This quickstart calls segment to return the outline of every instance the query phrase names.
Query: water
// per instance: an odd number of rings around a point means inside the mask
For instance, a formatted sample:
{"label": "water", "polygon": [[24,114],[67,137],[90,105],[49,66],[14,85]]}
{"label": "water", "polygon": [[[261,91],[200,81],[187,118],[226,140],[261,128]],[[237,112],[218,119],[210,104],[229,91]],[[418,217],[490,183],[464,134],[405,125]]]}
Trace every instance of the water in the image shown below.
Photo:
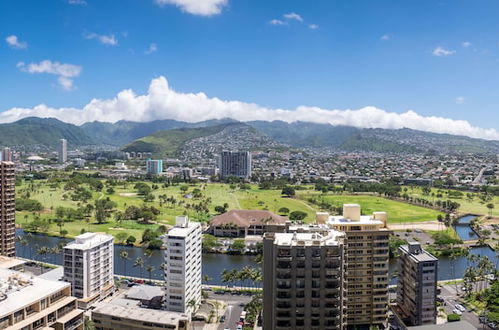
{"label": "water", "polygon": [[[115,274],[137,277],[149,278],[149,274],[146,270],[146,265],[151,265],[155,268],[151,273],[151,279],[163,279],[163,272],[159,266],[164,262],[162,250],[154,250],[151,257],[145,256],[145,249],[138,247],[115,245],[114,254],[114,270]],[[246,266],[255,267],[260,267],[253,260],[253,256],[239,255],[213,254],[203,254],[202,269],[203,275],[208,275],[209,279],[206,283],[216,285],[223,285],[220,278],[220,273],[225,269],[240,269]],[[20,242],[16,242],[16,247],[17,255],[24,258],[32,259],[60,265],[62,265],[62,253],[56,254],[40,255],[36,253],[37,248],[43,246],[51,248],[61,243],[66,243],[72,240],[36,234],[33,234],[27,246],[22,246]],[[144,261],[144,267],[141,272],[140,267],[133,267],[135,260],[140,256]],[[129,260],[124,261],[120,256],[121,251],[127,251]],[[25,232],[21,229],[16,229],[16,236],[24,236]]]}
{"label": "water", "polygon": [[478,239],[479,238],[475,231],[470,227],[470,222],[478,216],[472,215],[468,215],[458,219],[458,223],[454,226],[454,228],[457,234],[463,241],[474,240]]}
{"label": "water", "polygon": [[[119,275],[124,275],[138,277],[149,278],[149,273],[144,269],[141,271],[139,267],[132,267],[137,257],[142,257],[145,262],[145,266],[150,265],[154,266],[154,270],[151,274],[151,278],[156,279],[163,279],[163,274],[160,268],[161,263],[163,263],[162,251],[155,250],[150,258],[144,255],[145,249],[138,247],[115,245],[114,260],[115,273]],[[253,260],[253,256],[217,254],[203,254],[203,262],[202,269],[203,275],[208,275],[209,279],[208,284],[223,285],[220,279],[220,273],[225,269],[240,269],[246,266],[255,267],[259,266]],[[21,257],[43,261],[55,264],[62,264],[62,254],[41,256],[36,253],[37,247],[42,246],[53,247],[62,242],[64,243],[72,240],[33,234],[29,241],[29,245],[24,247],[18,242],[16,242],[17,253]],[[464,256],[459,256],[452,262],[449,257],[441,256],[439,260],[438,280],[446,280],[463,277],[465,270],[469,265],[467,258]],[[488,256],[491,261],[497,264],[497,259],[495,251],[488,247],[474,247],[470,249],[470,253],[482,256]],[[397,269],[397,259],[390,259],[389,270],[390,275],[394,274]],[[121,251],[127,251],[129,259],[126,261],[120,258]],[[17,236],[24,236],[23,229],[16,229]],[[391,284],[396,284],[396,278],[391,278]]]}

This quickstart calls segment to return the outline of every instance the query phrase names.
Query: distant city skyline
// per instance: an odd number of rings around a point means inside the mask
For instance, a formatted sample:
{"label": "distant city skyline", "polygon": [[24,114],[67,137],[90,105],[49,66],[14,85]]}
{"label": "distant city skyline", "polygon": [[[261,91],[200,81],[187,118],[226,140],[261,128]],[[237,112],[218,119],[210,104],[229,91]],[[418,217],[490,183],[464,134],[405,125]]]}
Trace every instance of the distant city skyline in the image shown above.
{"label": "distant city skyline", "polygon": [[148,121],[158,119],[194,121],[229,117],[238,120],[262,120],[309,121],[361,127],[397,128],[407,127],[427,131],[499,140],[497,97],[499,50],[496,15],[499,5],[492,1],[478,3],[466,0],[432,2],[388,1],[316,1],[312,7],[307,1],[222,0],[192,1],[178,0],[122,1],[120,6],[109,0],[61,0],[47,3],[7,1],[0,3],[0,44],[2,79],[0,83],[0,122],[10,122],[29,116],[52,117],[76,124],[95,120],[113,122],[120,120]]}

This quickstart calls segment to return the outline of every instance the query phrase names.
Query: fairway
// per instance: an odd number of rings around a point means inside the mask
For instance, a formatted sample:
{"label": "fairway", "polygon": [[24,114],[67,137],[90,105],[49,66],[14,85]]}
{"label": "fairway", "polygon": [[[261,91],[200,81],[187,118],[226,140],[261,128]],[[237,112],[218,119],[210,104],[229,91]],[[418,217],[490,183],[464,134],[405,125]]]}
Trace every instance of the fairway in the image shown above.
{"label": "fairway", "polygon": [[363,215],[369,215],[377,211],[387,212],[388,216],[388,223],[418,222],[432,221],[437,219],[437,216],[443,213],[430,209],[412,205],[375,196],[357,195],[322,195],[312,192],[308,192],[301,195],[300,196],[305,199],[316,196],[314,197],[321,199],[338,207],[343,205],[341,204],[355,203],[361,205],[361,211]]}

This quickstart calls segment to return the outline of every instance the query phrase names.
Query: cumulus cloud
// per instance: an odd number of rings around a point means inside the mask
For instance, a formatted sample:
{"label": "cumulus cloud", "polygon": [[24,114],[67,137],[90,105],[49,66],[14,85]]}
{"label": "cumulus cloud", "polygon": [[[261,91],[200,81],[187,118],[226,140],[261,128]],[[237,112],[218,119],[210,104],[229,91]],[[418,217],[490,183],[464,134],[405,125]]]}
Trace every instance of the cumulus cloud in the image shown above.
{"label": "cumulus cloud", "polygon": [[449,50],[444,48],[440,46],[437,46],[432,52],[433,55],[436,56],[440,57],[445,56],[449,56],[454,54],[456,52],[453,50]]}
{"label": "cumulus cloud", "polygon": [[410,128],[429,132],[453,134],[493,140],[499,140],[499,132],[494,129],[485,129],[473,126],[469,122],[462,120],[456,120],[434,116],[422,116],[411,110],[401,113],[390,112],[370,106],[355,110],[322,109],[318,107],[300,106],[293,110],[267,108],[254,103],[222,100],[215,97],[209,97],[203,93],[183,93],[173,90],[164,76],[152,80],[147,93],[143,95],[137,95],[130,89],[121,91],[113,99],[93,99],[81,109],[73,108],[53,108],[43,104],[37,106],[33,108],[13,108],[0,113],[0,122],[12,122],[28,116],[45,117],[54,117],[66,122],[77,124],[94,121],[113,122],[124,120],[144,122],[160,119],[173,119],[181,121],[195,122],[213,119],[231,118],[241,121],[262,120],[266,121],[279,120],[290,122],[301,121],[319,123],[328,123],[334,125],[345,125],[366,128],[384,128],[389,129]]}
{"label": "cumulus cloud", "polygon": [[26,49],[28,46],[27,42],[21,41],[20,41],[16,35],[11,35],[6,38],[7,45],[8,44],[11,48],[18,49]]}
{"label": "cumulus cloud", "polygon": [[64,90],[69,91],[74,89],[73,78],[78,77],[82,71],[82,67],[77,65],[61,63],[57,62],[53,62],[49,60],[45,60],[38,63],[31,63],[27,64],[23,62],[18,62],[17,66],[21,71],[32,74],[37,74],[41,73],[50,74],[58,76],[58,83]]}
{"label": "cumulus cloud", "polygon": [[274,25],[287,25],[287,23],[281,20],[277,19],[273,19],[269,21],[269,24]]}
{"label": "cumulus cloud", "polygon": [[466,41],[462,43],[462,47],[467,48],[471,46],[471,42],[467,41]]}
{"label": "cumulus cloud", "polygon": [[290,20],[297,20],[295,21],[303,22],[303,18],[298,14],[293,12],[285,14],[284,13],[283,17]]}
{"label": "cumulus cloud", "polygon": [[382,37],[381,35],[380,40],[385,41],[387,41],[391,39],[390,35],[386,34],[382,35]]}
{"label": "cumulus cloud", "polygon": [[456,104],[464,104],[465,102],[465,98],[461,96],[460,96],[456,98],[455,101]]}
{"label": "cumulus cloud", "polygon": [[157,51],[157,49],[158,49],[156,44],[155,43],[151,43],[146,51],[143,52],[147,55],[148,55],[153,53]]}
{"label": "cumulus cloud", "polygon": [[223,8],[228,4],[228,0],[154,0],[155,3],[160,6],[171,5],[175,5],[183,11],[194,15],[207,16],[217,15],[221,13]]}
{"label": "cumulus cloud", "polygon": [[118,40],[116,38],[114,34],[106,35],[102,35],[94,33],[90,33],[88,34],[84,34],[84,38],[91,40],[94,39],[98,40],[101,43],[107,45],[114,46],[118,44]]}
{"label": "cumulus cloud", "polygon": [[319,25],[315,24],[309,24],[309,29],[314,30],[319,29]]}

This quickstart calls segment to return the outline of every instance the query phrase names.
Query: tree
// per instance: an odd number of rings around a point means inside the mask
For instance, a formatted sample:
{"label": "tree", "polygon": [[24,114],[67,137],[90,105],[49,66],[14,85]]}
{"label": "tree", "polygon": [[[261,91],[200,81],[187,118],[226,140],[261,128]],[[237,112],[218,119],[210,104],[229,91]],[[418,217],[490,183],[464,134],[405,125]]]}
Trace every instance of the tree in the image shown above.
{"label": "tree", "polygon": [[120,243],[124,243],[125,241],[128,237],[128,233],[124,231],[119,231],[121,232],[118,232],[115,236],[119,244]]}
{"label": "tree", "polygon": [[130,235],[126,240],[126,244],[129,245],[134,245],[135,241],[136,243],[136,238],[132,235]]}
{"label": "tree", "polygon": [[146,266],[146,271],[148,272],[149,276],[149,282],[152,282],[152,273],[155,269],[155,267],[151,265],[147,265],[149,266]]}
{"label": "tree", "polygon": [[124,266],[123,267],[123,273],[126,278],[126,265],[128,258],[129,260],[129,255],[127,251],[123,250],[120,253],[120,257],[123,261]]}
{"label": "tree", "polygon": [[208,252],[214,252],[218,246],[219,247],[221,245],[218,241],[218,240],[215,236],[208,234],[204,234],[203,236],[202,243],[202,247],[203,251]]}
{"label": "tree", "polygon": [[142,279],[142,270],[144,266],[144,262],[143,258],[139,257],[138,256],[134,262],[133,268],[134,266],[134,268],[139,267],[140,276]]}
{"label": "tree", "polygon": [[489,203],[485,206],[488,208],[489,212],[489,217],[492,217],[492,212],[494,208],[495,207],[493,203]]}
{"label": "tree", "polygon": [[64,238],[67,236],[68,232],[67,230],[63,229],[61,230],[60,231],[60,235]]}
{"label": "tree", "polygon": [[292,213],[291,211],[289,218],[294,221],[299,221],[305,219],[307,217],[307,213],[302,211],[293,211]]}
{"label": "tree", "polygon": [[289,209],[285,207],[281,207],[278,211],[279,214],[287,215],[290,211]]}
{"label": "tree", "polygon": [[295,196],[295,189],[293,187],[289,186],[286,186],[282,189],[281,194],[287,197],[290,197]]}
{"label": "tree", "polygon": [[238,254],[243,254],[246,248],[246,246],[244,240],[240,239],[235,239],[231,245],[230,248],[231,251]]}

